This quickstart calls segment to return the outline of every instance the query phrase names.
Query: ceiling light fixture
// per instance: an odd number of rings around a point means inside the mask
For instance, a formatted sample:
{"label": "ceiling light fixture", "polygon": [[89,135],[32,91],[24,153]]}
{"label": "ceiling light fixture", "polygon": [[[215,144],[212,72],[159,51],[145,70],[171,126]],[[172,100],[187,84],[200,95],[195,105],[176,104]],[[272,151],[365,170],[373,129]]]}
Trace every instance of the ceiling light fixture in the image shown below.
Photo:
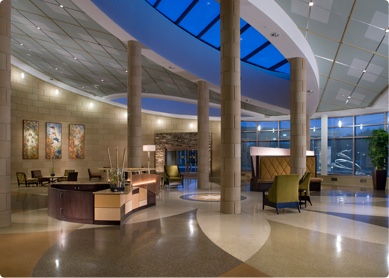
{"label": "ceiling light fixture", "polygon": [[363,73],[367,72],[366,71],[366,69],[362,70]]}
{"label": "ceiling light fixture", "polygon": [[40,30],[41,29],[38,25],[37,29]]}
{"label": "ceiling light fixture", "polygon": [[386,28],[385,32],[388,33],[389,33],[389,27],[387,28]]}
{"label": "ceiling light fixture", "polygon": [[62,4],[58,5],[62,8],[64,8],[64,6]]}
{"label": "ceiling light fixture", "polygon": [[274,32],[270,34],[272,37],[278,37],[279,35],[279,33],[275,32]]}
{"label": "ceiling light fixture", "polygon": [[309,2],[309,6],[311,6],[311,7],[315,4],[312,2],[313,1]]}
{"label": "ceiling light fixture", "polygon": [[315,90],[308,90],[307,93],[311,93],[310,94],[315,92],[313,91]]}

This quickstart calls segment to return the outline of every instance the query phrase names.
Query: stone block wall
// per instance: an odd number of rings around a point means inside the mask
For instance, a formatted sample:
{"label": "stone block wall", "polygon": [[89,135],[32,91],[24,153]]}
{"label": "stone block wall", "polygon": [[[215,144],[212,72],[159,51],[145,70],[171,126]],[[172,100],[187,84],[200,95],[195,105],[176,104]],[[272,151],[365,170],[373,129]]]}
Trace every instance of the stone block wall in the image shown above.
{"label": "stone block wall", "polygon": [[[88,178],[87,168],[92,168],[92,170],[109,165],[109,161],[106,147],[110,148],[112,161],[116,161],[115,152],[117,145],[119,149],[119,160],[121,164],[123,151],[127,144],[127,128],[126,109],[113,105],[95,100],[91,98],[68,91],[25,73],[24,80],[21,76],[22,70],[16,67],[12,67],[11,74],[11,174],[12,182],[16,182],[16,171],[22,171],[31,176],[31,170],[40,169],[44,175],[48,175],[51,165],[50,159],[45,159],[45,128],[46,122],[62,123],[62,158],[54,161],[55,174],[62,175],[65,169],[73,169],[79,172],[79,178]],[[142,144],[154,144],[155,133],[192,132],[197,132],[196,119],[190,119],[176,118],[146,113],[142,113]],[[23,120],[34,120],[39,122],[39,159],[23,159],[22,155],[23,125]],[[68,159],[68,146],[69,124],[85,124],[85,159]],[[220,121],[211,121],[210,126],[210,133],[212,133],[212,151],[213,163],[212,174],[217,175],[220,171]],[[147,152],[142,153],[142,165],[147,166]],[[155,153],[151,155],[150,166],[154,168]]]}

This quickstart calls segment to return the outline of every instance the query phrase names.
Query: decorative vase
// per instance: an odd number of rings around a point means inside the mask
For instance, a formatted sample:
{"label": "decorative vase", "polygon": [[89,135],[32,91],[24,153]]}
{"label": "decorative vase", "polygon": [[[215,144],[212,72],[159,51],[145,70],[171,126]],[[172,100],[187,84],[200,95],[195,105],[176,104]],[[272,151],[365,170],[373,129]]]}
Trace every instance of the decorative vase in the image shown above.
{"label": "decorative vase", "polygon": [[123,169],[112,168],[108,170],[108,181],[110,185],[110,188],[112,192],[119,192],[124,191],[125,187],[125,173],[123,170]]}

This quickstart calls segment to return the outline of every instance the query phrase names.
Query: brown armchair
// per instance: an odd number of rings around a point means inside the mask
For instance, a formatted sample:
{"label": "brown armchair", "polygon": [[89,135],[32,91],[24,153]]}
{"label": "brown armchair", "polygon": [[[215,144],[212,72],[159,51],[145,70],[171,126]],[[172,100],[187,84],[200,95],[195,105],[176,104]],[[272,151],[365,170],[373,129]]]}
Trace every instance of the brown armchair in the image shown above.
{"label": "brown armchair", "polygon": [[44,184],[45,183],[50,184],[50,178],[48,177],[43,177],[41,171],[42,170],[31,170],[31,174],[32,178],[37,178],[39,181],[39,183],[42,187]]}
{"label": "brown armchair", "polygon": [[265,206],[265,205],[270,206],[276,208],[277,215],[279,213],[278,208],[297,208],[300,213],[299,194],[299,176],[296,174],[291,174],[289,175],[276,175],[274,180],[267,194],[263,190],[263,211]]}
{"label": "brown armchair", "polygon": [[100,173],[93,173],[89,167],[88,170],[89,180],[96,179],[97,179],[101,180],[102,178],[102,174]]}
{"label": "brown armchair", "polygon": [[74,170],[65,169],[64,172],[64,173],[63,177],[58,178],[58,181],[68,181],[68,179],[69,173],[74,172],[76,171]]}
{"label": "brown armchair", "polygon": [[16,172],[17,179],[18,185],[19,188],[20,186],[20,184],[24,184],[27,187],[32,184],[36,184],[34,185],[38,186],[39,182],[40,181],[36,178],[28,178],[24,172]]}

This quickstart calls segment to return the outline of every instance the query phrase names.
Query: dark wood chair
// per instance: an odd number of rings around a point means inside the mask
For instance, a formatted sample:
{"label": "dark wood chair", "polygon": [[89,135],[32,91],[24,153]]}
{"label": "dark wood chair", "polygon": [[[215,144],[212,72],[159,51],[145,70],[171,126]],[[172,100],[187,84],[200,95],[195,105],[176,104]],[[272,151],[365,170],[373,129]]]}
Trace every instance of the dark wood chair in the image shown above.
{"label": "dark wood chair", "polygon": [[89,180],[96,179],[97,179],[101,180],[102,178],[102,174],[100,173],[93,173],[90,168],[88,168]]}
{"label": "dark wood chair", "polygon": [[39,181],[39,183],[42,187],[44,184],[45,183],[50,184],[50,178],[48,177],[43,177],[41,171],[42,170],[31,170],[31,174],[32,178],[37,178]]}
{"label": "dark wood chair", "polygon": [[69,172],[67,177],[67,181],[77,181],[78,177],[78,172]]}
{"label": "dark wood chair", "polygon": [[18,185],[19,188],[20,186],[20,184],[24,184],[27,187],[32,184],[36,184],[34,185],[38,186],[39,182],[40,181],[36,178],[28,178],[24,172],[16,172],[17,179]]}

